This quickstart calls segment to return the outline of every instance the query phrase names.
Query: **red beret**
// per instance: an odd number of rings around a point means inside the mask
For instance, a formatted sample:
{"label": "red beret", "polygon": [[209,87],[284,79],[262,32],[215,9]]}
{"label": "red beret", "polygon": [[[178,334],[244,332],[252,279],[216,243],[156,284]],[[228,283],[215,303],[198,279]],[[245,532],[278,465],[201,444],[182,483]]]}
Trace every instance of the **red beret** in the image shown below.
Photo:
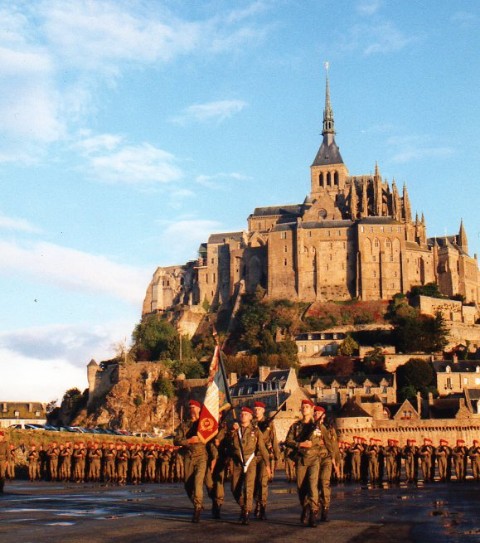
{"label": "red beret", "polygon": [[189,401],[189,407],[193,407],[192,406],[196,407],[201,408],[201,404],[197,400],[193,400],[193,399]]}
{"label": "red beret", "polygon": [[458,439],[457,442],[457,444],[462,444],[466,442],[462,439]]}
{"label": "red beret", "polygon": [[440,444],[445,443],[443,444],[448,444],[448,441],[444,439],[440,439]]}
{"label": "red beret", "polygon": [[246,406],[244,406],[241,408],[241,412],[245,412],[250,414],[253,415],[253,413],[252,409]]}
{"label": "red beret", "polygon": [[424,442],[432,443],[432,440],[429,438],[424,438]]}
{"label": "red beret", "polygon": [[302,401],[302,405],[309,405],[313,407],[314,407],[314,403],[311,400],[307,399],[303,399]]}
{"label": "red beret", "polygon": [[255,401],[254,403],[254,407],[266,408],[266,404],[260,401]]}
{"label": "red beret", "polygon": [[4,431],[0,431],[0,436],[5,436],[5,435]]}
{"label": "red beret", "polygon": [[314,411],[317,412],[324,413],[327,411],[321,406],[315,406]]}

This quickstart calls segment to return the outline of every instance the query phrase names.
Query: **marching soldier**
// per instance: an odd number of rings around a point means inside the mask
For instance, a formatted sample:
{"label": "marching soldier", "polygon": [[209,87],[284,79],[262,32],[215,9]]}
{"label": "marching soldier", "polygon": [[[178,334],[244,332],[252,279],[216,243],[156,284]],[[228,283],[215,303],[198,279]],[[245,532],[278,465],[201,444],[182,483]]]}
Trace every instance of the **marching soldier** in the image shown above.
{"label": "marching soldier", "polygon": [[201,442],[197,434],[201,404],[195,400],[189,400],[189,412],[190,416],[189,420],[180,424],[176,431],[174,442],[175,446],[181,446],[185,456],[184,464],[185,466],[185,476],[184,483],[187,494],[194,506],[194,510],[192,522],[197,523],[200,521],[200,517],[203,506],[203,487],[207,466],[207,454],[206,445]]}
{"label": "marching soldier", "polygon": [[265,445],[261,431],[252,424],[253,412],[249,407],[244,406],[241,410],[240,417],[240,426],[236,423],[230,433],[230,453],[232,460],[232,493],[235,499],[241,508],[241,522],[245,525],[249,524],[249,518],[252,508],[255,484],[257,457],[261,458],[265,464],[265,471],[268,480],[271,476],[269,461],[269,455]]}
{"label": "marching soldier", "polygon": [[302,400],[301,409],[302,419],[291,425],[284,444],[295,454],[296,467],[297,489],[300,503],[302,507],[301,522],[304,525],[308,519],[309,526],[314,527],[317,525],[316,521],[319,509],[318,479],[319,475],[319,457],[320,447],[323,440],[322,433],[317,427],[313,417],[314,405],[312,401],[306,399]]}
{"label": "marching soldier", "polygon": [[458,439],[456,445],[452,450],[451,455],[453,462],[457,481],[462,482],[465,480],[465,472],[466,462],[468,451],[465,445],[465,441],[462,439]]}
{"label": "marching soldier", "polygon": [[6,476],[11,480],[15,479],[15,473],[16,453],[15,446],[11,443],[8,448],[8,456],[7,461]]}
{"label": "marching soldier", "polygon": [[427,438],[424,438],[424,444],[420,447],[419,451],[420,463],[421,468],[424,482],[426,483],[432,481],[432,470],[434,449],[433,448],[431,439]]}
{"label": "marching soldier", "polygon": [[346,460],[349,447],[349,443],[347,442],[341,441],[337,444],[339,445],[339,451],[338,474],[338,482],[345,482],[346,466]]}
{"label": "marching soldier", "polygon": [[329,431],[324,424],[326,413],[325,409],[320,406],[314,406],[314,419],[316,427],[316,431],[320,431],[321,435],[318,444],[319,468],[318,482],[319,494],[319,503],[321,507],[321,516],[320,520],[323,522],[328,522],[328,516],[331,500],[331,487],[332,469],[336,468],[339,454],[336,438],[332,436],[333,432]]}
{"label": "marching soldier", "polygon": [[222,421],[217,434],[213,440],[209,442],[209,455],[211,458],[210,470],[211,474],[211,486],[210,497],[212,501],[212,518],[217,519],[221,518],[221,510],[224,500],[225,490],[224,486],[225,480],[225,474],[229,457],[228,454],[228,431],[225,421]]}
{"label": "marching soldier", "polygon": [[397,462],[398,448],[395,446],[394,439],[388,439],[388,444],[384,451],[385,461],[386,465],[386,469],[387,481],[391,484],[397,481]]}
{"label": "marching soldier", "polygon": [[473,477],[476,482],[480,481],[480,450],[479,441],[475,439],[472,446],[468,451],[468,455],[471,461],[472,473]]}
{"label": "marching soldier", "polygon": [[440,439],[439,446],[435,450],[435,455],[437,460],[438,470],[439,477],[441,482],[446,482],[448,475],[448,464],[451,451],[450,447],[448,445],[448,441],[444,439]]}
{"label": "marching soldier", "polygon": [[[262,402],[258,401],[254,403],[254,416],[255,414],[254,424],[262,434],[263,439],[270,456],[273,456],[274,462],[277,463],[280,457],[280,452],[273,421],[265,418],[265,411],[266,405]],[[261,520],[266,520],[266,511],[268,492],[268,485],[269,479],[266,468],[268,464],[265,464],[259,451],[256,460],[255,499],[256,501],[255,516]]]}

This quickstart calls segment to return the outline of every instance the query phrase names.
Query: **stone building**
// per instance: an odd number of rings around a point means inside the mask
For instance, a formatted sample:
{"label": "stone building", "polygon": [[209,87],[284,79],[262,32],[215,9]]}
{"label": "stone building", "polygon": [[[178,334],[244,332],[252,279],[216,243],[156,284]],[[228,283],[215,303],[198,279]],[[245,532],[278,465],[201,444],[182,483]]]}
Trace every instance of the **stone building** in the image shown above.
{"label": "stone building", "polygon": [[265,289],[267,297],[311,302],[357,298],[361,300],[385,300],[400,292],[407,293],[412,286],[435,282],[446,296],[461,294],[467,302],[478,302],[480,294],[480,276],[476,257],[469,257],[466,230],[461,222],[458,234],[441,238],[427,238],[425,217],[412,216],[412,209],[406,185],[399,189],[395,181],[383,179],[377,164],[373,174],[351,175],[341,155],[335,139],[335,127],[327,73],[325,107],[323,117],[323,140],[310,168],[310,192],[301,204],[257,207],[248,218],[247,231],[214,234],[200,247],[198,260],[184,265],[157,269],[148,287],[143,307],[143,314],[165,310],[177,303],[218,307],[230,302],[239,292],[252,291],[259,285]]}
{"label": "stone building", "polygon": [[436,375],[438,392],[442,396],[458,393],[463,393],[465,389],[476,389],[480,391],[480,360],[468,361],[434,361],[433,365]]}
{"label": "stone building", "polygon": [[19,424],[23,426],[31,424],[38,425],[42,425],[46,423],[46,405],[38,402],[0,402],[0,428],[8,428],[9,426]]}

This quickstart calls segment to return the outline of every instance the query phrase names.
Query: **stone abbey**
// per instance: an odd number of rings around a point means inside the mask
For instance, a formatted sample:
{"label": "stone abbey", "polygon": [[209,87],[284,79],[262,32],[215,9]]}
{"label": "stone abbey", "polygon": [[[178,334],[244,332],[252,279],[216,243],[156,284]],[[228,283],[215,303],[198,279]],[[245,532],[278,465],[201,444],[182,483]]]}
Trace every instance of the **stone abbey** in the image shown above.
{"label": "stone abbey", "polygon": [[350,175],[335,141],[334,119],[327,73],[322,136],[323,140],[310,168],[311,186],[310,193],[301,204],[256,208],[248,218],[248,230],[238,232],[212,234],[206,243],[201,244],[198,259],[179,266],[161,267],[156,270],[148,287],[143,307],[143,314],[165,310],[178,304],[196,306],[205,304],[217,308],[230,303],[242,292],[253,292],[258,285],[265,289],[268,298],[284,298],[307,302],[336,300],[387,300],[397,293],[406,293],[414,286],[434,282],[445,296],[463,295],[465,302],[478,303],[480,295],[480,274],[476,255],[469,257],[466,231],[461,221],[458,234],[436,238],[427,238],[425,218],[413,217],[407,188],[398,189],[394,180],[391,184],[383,179],[377,165],[373,175]]}

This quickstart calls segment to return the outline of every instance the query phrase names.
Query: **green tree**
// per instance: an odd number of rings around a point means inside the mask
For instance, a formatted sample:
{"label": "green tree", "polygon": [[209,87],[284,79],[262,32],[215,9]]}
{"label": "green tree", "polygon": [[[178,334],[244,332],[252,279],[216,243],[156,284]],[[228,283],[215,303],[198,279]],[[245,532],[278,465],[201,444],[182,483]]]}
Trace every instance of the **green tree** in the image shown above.
{"label": "green tree", "polygon": [[423,397],[427,397],[429,391],[435,389],[436,383],[435,373],[431,363],[417,358],[412,358],[406,363],[398,367],[396,372],[397,378],[397,384],[401,393],[400,395],[408,394],[408,396],[404,396],[403,398],[412,396],[412,391],[415,391],[413,395],[420,391]]}
{"label": "green tree", "polygon": [[353,339],[351,335],[347,334],[347,335],[340,345],[338,349],[338,354],[345,356],[351,356],[358,353],[359,348],[359,344]]}
{"label": "green tree", "polygon": [[150,360],[177,359],[179,356],[179,336],[177,331],[173,325],[165,319],[158,315],[147,315],[135,328],[132,335],[134,343],[134,348],[137,355],[137,360]]}
{"label": "green tree", "polygon": [[411,288],[410,295],[411,297],[420,295],[437,298],[445,298],[445,296],[441,293],[437,284],[433,282],[431,282],[424,285],[418,285]]}
{"label": "green tree", "polygon": [[158,395],[167,397],[168,398],[172,398],[175,394],[174,386],[170,380],[164,377],[159,377],[155,382],[153,386],[154,390]]}

